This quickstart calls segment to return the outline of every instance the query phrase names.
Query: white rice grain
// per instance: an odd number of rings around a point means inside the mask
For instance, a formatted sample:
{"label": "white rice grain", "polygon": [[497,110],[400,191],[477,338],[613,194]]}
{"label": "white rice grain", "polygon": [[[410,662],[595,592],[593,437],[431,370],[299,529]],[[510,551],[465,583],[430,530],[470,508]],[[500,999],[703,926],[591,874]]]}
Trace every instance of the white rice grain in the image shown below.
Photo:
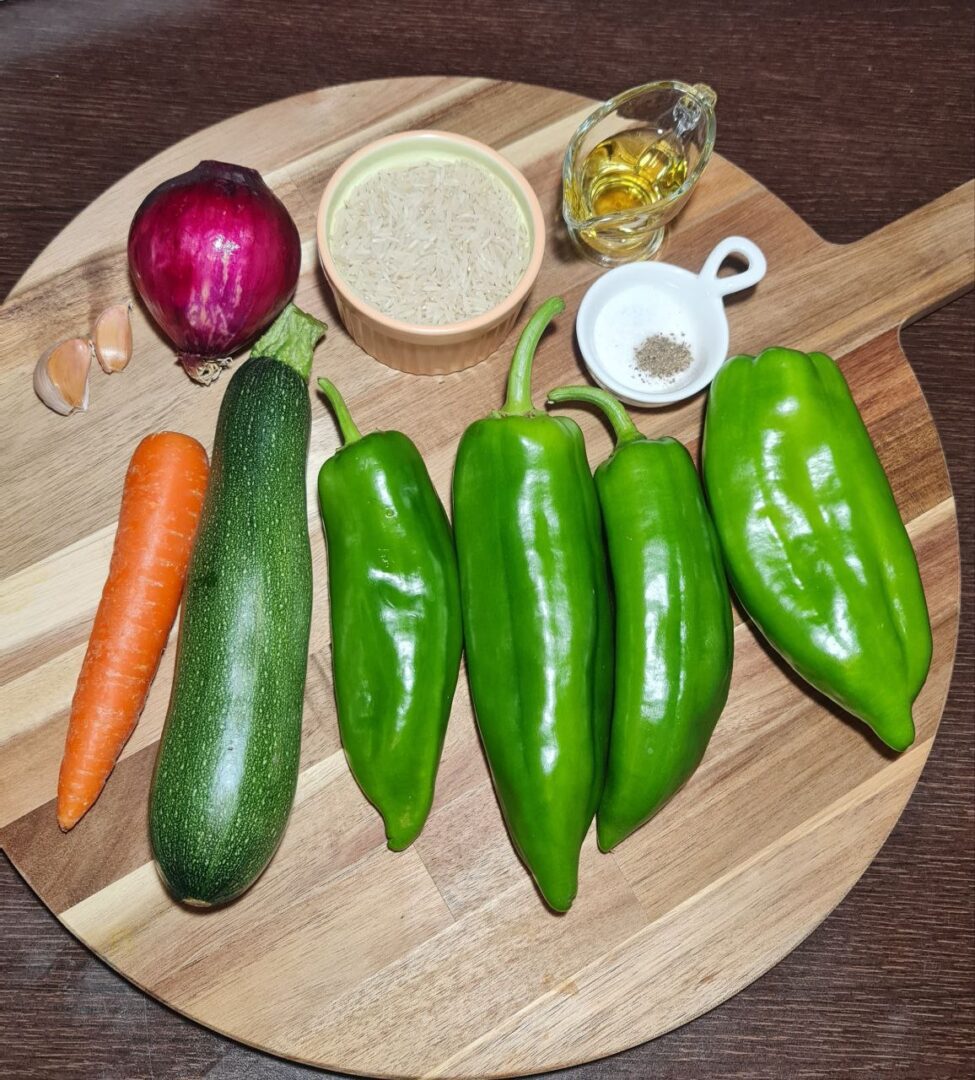
{"label": "white rice grain", "polygon": [[330,239],[331,254],[342,279],[354,293],[389,317],[420,325],[441,325],[476,317],[503,301],[512,291],[528,265],[530,251],[527,226],[510,190],[492,173],[468,161],[432,160],[381,170],[355,186],[335,213]]}

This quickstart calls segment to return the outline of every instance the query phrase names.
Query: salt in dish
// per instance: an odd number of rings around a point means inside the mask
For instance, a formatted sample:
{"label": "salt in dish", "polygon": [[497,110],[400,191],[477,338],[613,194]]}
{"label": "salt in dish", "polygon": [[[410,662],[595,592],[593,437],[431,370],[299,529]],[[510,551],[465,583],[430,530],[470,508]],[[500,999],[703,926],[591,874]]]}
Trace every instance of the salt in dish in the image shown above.
{"label": "salt in dish", "polygon": [[[725,296],[754,286],[766,275],[767,261],[758,246],[746,238],[732,235],[715,246],[698,275],[679,266],[658,262],[635,262],[618,266],[599,277],[584,295],[576,317],[576,336],[586,367],[596,382],[630,405],[663,406],[691,397],[709,384],[728,356],[729,329],[723,303]],[[635,360],[643,344],[657,336],[686,347],[689,361],[674,373],[648,377]],[[718,276],[722,264],[732,254],[744,260],[746,269],[726,276]]]}

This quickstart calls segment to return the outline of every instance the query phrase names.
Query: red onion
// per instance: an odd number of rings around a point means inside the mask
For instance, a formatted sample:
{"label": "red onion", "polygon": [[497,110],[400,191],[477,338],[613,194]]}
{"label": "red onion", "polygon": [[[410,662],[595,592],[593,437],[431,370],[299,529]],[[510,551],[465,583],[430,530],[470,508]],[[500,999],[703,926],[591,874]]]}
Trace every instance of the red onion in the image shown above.
{"label": "red onion", "polygon": [[299,233],[286,208],[254,169],[213,161],[203,161],[194,169],[161,183],[146,197],[133,218],[128,240],[129,267],[136,287],[155,320],[178,349],[179,359],[192,379],[209,384],[233,354],[247,344],[280,313],[296,288],[300,259]]}

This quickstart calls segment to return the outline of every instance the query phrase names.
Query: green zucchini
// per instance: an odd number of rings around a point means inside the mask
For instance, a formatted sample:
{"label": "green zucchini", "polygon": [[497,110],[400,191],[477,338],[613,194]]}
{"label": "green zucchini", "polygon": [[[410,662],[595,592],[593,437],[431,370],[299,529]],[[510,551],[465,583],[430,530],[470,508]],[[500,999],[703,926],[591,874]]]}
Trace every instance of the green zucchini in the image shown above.
{"label": "green zucchini", "polygon": [[325,326],[289,305],[230,380],[221,406],[213,448],[211,474],[187,579],[172,696],[158,754],[150,801],[150,841],[158,870],[175,898],[193,906],[209,906],[227,902],[245,891],[265,869],[282,837],[296,789],[312,598],[311,560],[306,501],[306,469],[310,430],[310,403],[307,384],[313,350]]}

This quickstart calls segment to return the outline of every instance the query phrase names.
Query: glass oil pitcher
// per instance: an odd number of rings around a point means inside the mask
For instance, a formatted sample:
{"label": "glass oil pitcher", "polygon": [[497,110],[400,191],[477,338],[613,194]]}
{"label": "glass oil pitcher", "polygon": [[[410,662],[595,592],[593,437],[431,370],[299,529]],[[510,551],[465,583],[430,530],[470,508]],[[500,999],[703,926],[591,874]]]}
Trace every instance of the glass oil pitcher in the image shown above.
{"label": "glass oil pitcher", "polygon": [[714,147],[716,124],[714,107],[718,95],[708,86],[671,80],[650,83],[627,90],[600,106],[582,123],[568,145],[563,166],[563,216],[573,243],[584,256],[604,266],[651,258],[662,244],[665,225],[682,209],[710,159]]}

